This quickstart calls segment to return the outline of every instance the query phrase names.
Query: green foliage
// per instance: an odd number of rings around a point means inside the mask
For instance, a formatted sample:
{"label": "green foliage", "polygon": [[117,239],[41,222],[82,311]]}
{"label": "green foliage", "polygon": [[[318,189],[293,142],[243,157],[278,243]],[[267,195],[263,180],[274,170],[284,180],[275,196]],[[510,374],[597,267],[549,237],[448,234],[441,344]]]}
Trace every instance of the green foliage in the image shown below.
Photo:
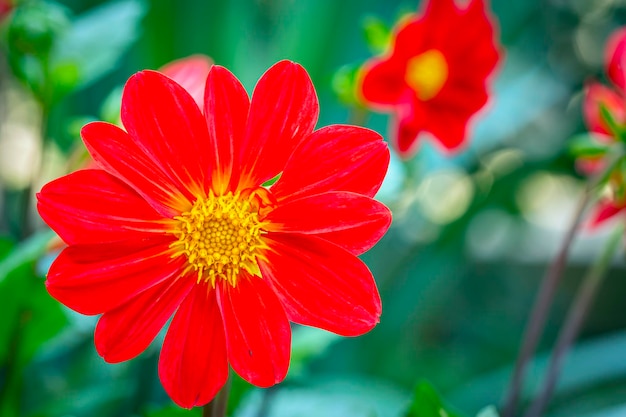
{"label": "green foliage", "polygon": [[599,141],[597,136],[591,133],[582,133],[575,136],[570,140],[569,151],[575,157],[580,157],[595,158],[605,156],[610,149],[608,145]]}
{"label": "green foliage", "polygon": [[359,101],[356,90],[360,66],[354,65],[346,65],[341,67],[334,73],[331,84],[334,92],[341,102],[348,105],[359,106]]}
{"label": "green foliage", "polygon": [[70,28],[59,36],[54,45],[50,62],[52,80],[58,88],[57,96],[62,96],[89,85],[114,69],[123,54],[139,36],[139,23],[146,12],[146,8],[141,0],[122,0],[104,4],[85,13],[75,18]]}
{"label": "green foliage", "polygon": [[602,119],[606,124],[609,128],[609,130],[614,137],[618,139],[622,142],[626,142],[626,131],[625,127],[618,124],[610,110],[604,103],[600,103],[600,114]]}
{"label": "green foliage", "polygon": [[391,40],[391,30],[382,20],[374,16],[367,16],[363,22],[363,29],[366,42],[370,49],[375,54],[379,54],[385,52],[389,47]]}
{"label": "green foliage", "polygon": [[25,55],[32,55],[43,59],[47,58],[56,40],[61,33],[68,29],[70,22],[69,11],[64,7],[57,3],[44,1],[31,1],[21,5],[15,10],[8,29],[8,40],[14,54]]}
{"label": "green foliage", "polygon": [[49,111],[50,106],[69,94],[89,85],[114,69],[120,58],[138,36],[138,25],[145,13],[145,8],[141,0],[122,0],[106,4],[76,17],[72,17],[68,9],[51,1],[32,1],[18,7],[10,23],[8,32],[9,60],[15,75],[29,87],[45,109]]}
{"label": "green foliage", "polygon": [[20,6],[15,11],[8,28],[8,58],[14,74],[29,87],[41,103],[48,103],[52,95],[53,82],[50,78],[50,63],[52,50],[54,45],[61,34],[69,29],[71,24],[69,11],[57,3],[41,1],[32,1]]}
{"label": "green foliage", "polygon": [[406,417],[459,417],[461,416],[444,405],[439,395],[435,390],[430,383],[423,381],[416,386],[411,404],[405,416]]}
{"label": "green foliage", "polygon": [[62,330],[67,323],[66,317],[58,303],[50,297],[45,288],[43,280],[35,273],[35,260],[39,257],[50,240],[51,233],[45,232],[33,236],[8,253],[0,262],[0,303],[3,309],[3,319],[0,323],[0,381],[0,416],[15,416],[19,415],[24,370],[42,346]]}

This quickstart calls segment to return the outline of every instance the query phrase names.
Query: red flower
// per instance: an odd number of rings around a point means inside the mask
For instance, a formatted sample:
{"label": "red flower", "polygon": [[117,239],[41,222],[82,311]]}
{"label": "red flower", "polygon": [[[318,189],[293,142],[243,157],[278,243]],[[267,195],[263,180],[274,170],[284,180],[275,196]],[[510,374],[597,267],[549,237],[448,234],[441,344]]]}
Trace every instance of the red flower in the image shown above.
{"label": "red flower", "polygon": [[594,81],[588,83],[584,91],[583,108],[583,116],[589,130],[598,134],[598,140],[611,143],[616,139],[602,112],[603,106],[619,126],[626,126],[626,27],[614,32],[609,38],[605,52],[605,60],[606,70],[609,80],[614,84],[611,88]]}
{"label": "red flower", "polygon": [[612,196],[603,198],[598,202],[592,210],[586,225],[588,229],[593,230],[614,219],[618,215],[626,216],[626,199],[616,199]]}
{"label": "red flower", "polygon": [[446,150],[455,150],[465,141],[467,124],[471,117],[486,104],[488,99],[487,80],[500,58],[494,34],[494,24],[486,9],[483,0],[470,0],[465,9],[455,5],[455,0],[430,0],[426,5],[422,15],[413,15],[402,21],[396,29],[391,50],[383,56],[371,59],[363,66],[359,93],[366,104],[380,110],[393,112],[395,121],[393,143],[402,157],[409,157],[416,149],[418,134],[423,131],[432,134]]}
{"label": "red flower", "polygon": [[[583,156],[576,159],[576,164],[580,171],[588,175],[598,174],[607,169],[609,151],[608,146],[620,140],[616,135],[615,129],[626,129],[626,27],[617,30],[610,36],[605,49],[605,68],[609,79],[613,85],[609,87],[595,81],[587,83],[584,91],[583,106],[583,116],[589,131],[593,133],[593,139],[599,143],[607,145],[607,154],[599,156]],[[620,170],[612,171],[605,188],[610,192],[599,201],[592,210],[587,226],[592,229],[599,227],[619,215],[626,215],[626,180]],[[602,108],[615,123],[614,128],[608,123]]]}
{"label": "red flower", "polygon": [[170,62],[159,69],[159,71],[173,80],[185,89],[194,99],[202,111],[204,104],[204,91],[206,78],[213,62],[208,56],[198,54],[193,55]]}
{"label": "red flower", "polygon": [[[606,110],[618,127],[626,127],[626,86],[625,82],[626,60],[626,27],[614,32],[607,42],[605,53],[605,63],[607,75],[613,86],[609,87],[595,81],[588,82],[584,89],[583,106],[583,116],[585,123],[597,142],[609,145],[618,140],[608,123],[602,109]],[[588,175],[599,172],[606,168],[606,158],[600,157],[590,157],[584,156],[577,159],[576,164],[579,170]]]}
{"label": "red flower", "polygon": [[[389,152],[380,135],[361,127],[334,125],[314,131],[319,109],[316,94],[306,71],[300,65],[283,60],[268,70],[258,82],[251,100],[238,80],[225,68],[213,65],[207,77],[203,113],[186,90],[159,72],[143,71],[129,78],[122,97],[122,120],[126,131],[101,121],[88,124],[82,130],[83,140],[100,169],[82,170],[48,183],[38,195],[38,213],[69,244],[52,264],[46,281],[49,292],[68,307],[87,315],[102,314],[95,331],[95,347],[108,363],[128,360],[144,350],[174,313],[160,356],[159,375],[165,389],[175,402],[185,408],[208,403],[226,381],[229,365],[248,382],[266,388],[284,379],[289,363],[291,333],[289,321],[317,327],[348,336],[364,334],[379,321],[381,303],[371,272],[356,256],[370,249],[386,231],[392,218],[388,209],[372,198],[380,186],[389,162]],[[262,185],[281,174],[271,188]]]}

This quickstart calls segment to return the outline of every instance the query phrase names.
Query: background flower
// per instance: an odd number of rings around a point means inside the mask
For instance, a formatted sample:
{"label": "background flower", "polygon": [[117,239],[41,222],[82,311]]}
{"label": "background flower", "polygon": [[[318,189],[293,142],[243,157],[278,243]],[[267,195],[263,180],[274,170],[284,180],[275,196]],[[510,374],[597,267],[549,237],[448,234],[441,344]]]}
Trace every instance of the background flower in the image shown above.
{"label": "background flower", "polygon": [[403,158],[411,156],[416,150],[418,135],[422,132],[429,132],[446,150],[456,150],[465,142],[467,134],[467,124],[471,117],[487,103],[490,77],[500,58],[495,22],[483,0],[472,0],[462,7],[453,0],[440,0],[425,3],[422,13],[410,15],[400,20],[395,29],[388,51],[382,56],[373,58],[363,66],[359,92],[365,104],[379,110],[392,112],[394,118],[391,136],[395,147]]}

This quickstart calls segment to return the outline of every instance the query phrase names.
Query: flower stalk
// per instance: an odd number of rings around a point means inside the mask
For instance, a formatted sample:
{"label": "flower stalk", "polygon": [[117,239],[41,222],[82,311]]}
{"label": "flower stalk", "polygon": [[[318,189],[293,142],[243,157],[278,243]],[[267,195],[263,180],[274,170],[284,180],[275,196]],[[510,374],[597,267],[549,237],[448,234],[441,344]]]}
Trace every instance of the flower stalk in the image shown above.
{"label": "flower stalk", "polygon": [[560,333],[549,363],[543,386],[539,394],[532,403],[525,417],[537,417],[541,416],[554,391],[565,356],[578,334],[586,316],[592,304],[614,256],[618,248],[625,230],[623,222],[613,232],[600,254],[585,277],[582,285],[569,311],[564,325]]}
{"label": "flower stalk", "polygon": [[548,314],[557,288],[561,278],[570,248],[579,226],[585,209],[590,200],[592,187],[587,187],[580,200],[559,251],[546,273],[537,294],[524,335],[522,343],[514,369],[502,414],[503,417],[513,417],[519,400],[523,380],[527,366],[537,347],[540,337],[544,330]]}
{"label": "flower stalk", "polygon": [[527,366],[535,351],[546,324],[550,308],[560,281],[571,245],[575,237],[582,219],[584,211],[591,201],[599,185],[604,184],[610,174],[615,169],[616,165],[624,155],[621,148],[615,148],[611,158],[607,163],[605,169],[590,179],[579,202],[558,253],[544,276],[526,327],[520,351],[512,375],[508,393],[502,411],[502,417],[513,417],[519,401],[523,380]]}
{"label": "flower stalk", "polygon": [[230,376],[227,381],[217,394],[215,398],[210,402],[203,407],[202,412],[202,417],[225,417],[227,408],[229,394],[230,392],[231,381]]}

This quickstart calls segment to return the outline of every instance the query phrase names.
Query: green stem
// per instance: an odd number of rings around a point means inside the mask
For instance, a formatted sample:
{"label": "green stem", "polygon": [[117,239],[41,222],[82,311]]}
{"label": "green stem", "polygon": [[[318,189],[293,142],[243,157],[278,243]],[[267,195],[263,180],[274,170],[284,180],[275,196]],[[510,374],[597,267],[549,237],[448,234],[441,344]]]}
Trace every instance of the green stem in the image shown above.
{"label": "green stem", "polygon": [[564,325],[560,333],[549,363],[542,389],[531,405],[525,417],[540,417],[548,403],[554,391],[563,362],[567,352],[577,336],[587,314],[617,250],[624,234],[624,226],[622,223],[614,232],[587,274],[572,306],[569,311]]}
{"label": "green stem", "polygon": [[590,200],[592,187],[588,187],[584,192],[579,202],[572,220],[556,257],[545,274],[535,300],[525,332],[511,380],[508,393],[502,413],[502,417],[513,417],[521,392],[522,383],[528,363],[538,344],[540,337],[543,332],[549,311],[565,265],[570,247],[572,243],[586,207]]}
{"label": "green stem", "polygon": [[348,117],[348,124],[353,125],[361,126],[365,126],[366,123],[369,117],[369,113],[366,108],[359,105],[353,105],[350,110]]}
{"label": "green stem", "polygon": [[230,391],[230,375],[225,384],[217,394],[214,399],[203,407],[202,417],[225,417],[227,409],[228,398]]}
{"label": "green stem", "polygon": [[537,347],[540,338],[544,330],[551,304],[562,275],[569,250],[581,222],[583,213],[598,185],[603,184],[607,177],[613,170],[623,155],[623,148],[615,148],[611,158],[607,163],[605,170],[599,173],[590,179],[580,201],[557,256],[553,261],[544,276],[526,327],[521,347],[515,365],[508,392],[502,411],[502,417],[513,417],[521,394],[522,383],[527,366]]}

